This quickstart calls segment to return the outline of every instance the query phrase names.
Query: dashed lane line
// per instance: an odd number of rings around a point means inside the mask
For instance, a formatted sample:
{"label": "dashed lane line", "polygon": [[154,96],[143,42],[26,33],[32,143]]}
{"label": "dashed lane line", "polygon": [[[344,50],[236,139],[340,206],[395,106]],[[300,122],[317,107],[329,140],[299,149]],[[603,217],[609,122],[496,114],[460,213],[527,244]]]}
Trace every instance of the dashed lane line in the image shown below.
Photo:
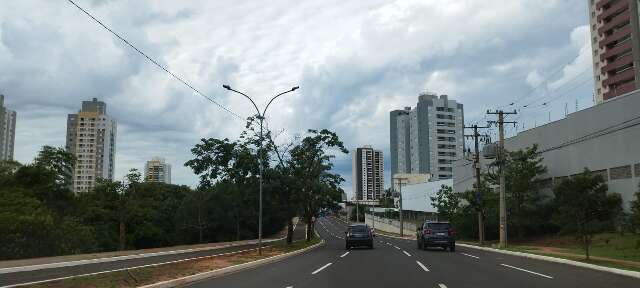
{"label": "dashed lane line", "polygon": [[406,251],[403,250],[403,253],[408,256],[411,257],[411,254]]}
{"label": "dashed lane line", "polygon": [[447,286],[441,283],[437,285],[440,287],[438,288],[447,288]]}
{"label": "dashed lane line", "polygon": [[429,272],[429,269],[423,264],[419,261],[416,261],[416,262],[425,272]]}
{"label": "dashed lane line", "polygon": [[347,252],[343,254],[339,257],[342,258],[348,255],[350,252]]}
{"label": "dashed lane line", "polygon": [[311,274],[314,275],[320,272],[331,265],[333,264],[331,262],[327,264],[312,272]]}
{"label": "dashed lane line", "polygon": [[394,246],[394,248],[398,249],[396,250],[401,250],[401,248],[397,246]]}
{"label": "dashed lane line", "polygon": [[529,273],[543,277],[550,279],[554,279],[552,278],[554,277],[550,276],[535,272],[521,268],[505,264],[500,264],[503,266],[514,269],[525,272]]}
{"label": "dashed lane line", "polygon": [[465,256],[477,259],[481,258],[480,257],[464,253],[459,253]]}

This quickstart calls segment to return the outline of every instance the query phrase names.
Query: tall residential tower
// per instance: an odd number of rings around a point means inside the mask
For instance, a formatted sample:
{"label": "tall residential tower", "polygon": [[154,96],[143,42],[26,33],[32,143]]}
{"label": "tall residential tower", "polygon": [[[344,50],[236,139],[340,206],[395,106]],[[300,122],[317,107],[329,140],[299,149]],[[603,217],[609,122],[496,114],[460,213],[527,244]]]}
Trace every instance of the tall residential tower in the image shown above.
{"label": "tall residential tower", "polygon": [[144,178],[146,182],[159,183],[171,184],[171,165],[165,162],[165,159],[159,157],[155,157],[145,163],[144,174]]}
{"label": "tall residential tower", "polygon": [[587,0],[589,4],[589,13],[594,73],[595,87],[594,96],[597,104],[640,88],[640,51],[639,0]]}
{"label": "tall residential tower", "polygon": [[384,176],[383,155],[382,151],[375,150],[369,146],[366,146],[362,148],[358,148],[352,152],[352,178],[353,192],[357,200],[376,200],[380,198],[384,189]]}
{"label": "tall residential tower", "polygon": [[452,162],[462,156],[464,148],[463,129],[463,105],[453,100],[449,100],[447,95],[438,96],[430,93],[422,93],[419,98],[416,108],[406,107],[402,110],[395,110],[390,112],[390,135],[391,169],[392,176],[399,173],[410,174],[431,174],[433,179],[447,179],[452,178]]}
{"label": "tall residential tower", "polygon": [[107,179],[112,180],[114,177],[114,170],[116,139],[116,121],[107,114],[105,103],[94,98],[90,101],[83,101],[81,110],[76,114],[69,114],[67,121],[66,150],[71,153],[76,157],[76,163],[73,173],[73,191],[77,193],[90,191],[94,188],[96,179]]}
{"label": "tall residential tower", "polygon": [[13,160],[15,139],[16,112],[8,109],[4,105],[4,95],[0,94],[0,161]]}

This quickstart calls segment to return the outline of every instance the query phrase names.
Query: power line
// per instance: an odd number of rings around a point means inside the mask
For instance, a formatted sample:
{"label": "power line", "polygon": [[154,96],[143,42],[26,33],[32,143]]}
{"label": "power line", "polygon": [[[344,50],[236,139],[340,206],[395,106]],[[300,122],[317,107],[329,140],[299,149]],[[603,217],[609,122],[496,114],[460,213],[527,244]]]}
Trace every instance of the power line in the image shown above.
{"label": "power line", "polygon": [[235,117],[244,121],[245,118],[237,114],[231,110],[195,88],[190,84],[174,73],[172,72],[142,51],[128,41],[103,23],[87,11],[71,0],[66,0],[80,10],[92,19],[102,27],[108,31],[120,40],[129,46],[156,66],[163,70],[180,82],[204,98],[218,106],[220,108],[229,113]]}

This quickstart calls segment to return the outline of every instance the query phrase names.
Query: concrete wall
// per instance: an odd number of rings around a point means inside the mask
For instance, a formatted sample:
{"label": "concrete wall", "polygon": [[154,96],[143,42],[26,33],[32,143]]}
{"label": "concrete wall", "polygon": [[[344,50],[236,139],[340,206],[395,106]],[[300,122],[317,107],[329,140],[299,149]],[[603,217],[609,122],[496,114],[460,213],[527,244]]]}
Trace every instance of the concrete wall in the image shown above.
{"label": "concrete wall", "polygon": [[[543,164],[547,167],[548,173],[541,178],[553,180],[553,184],[563,177],[570,176],[582,172],[585,167],[593,171],[600,171],[609,183],[610,191],[620,193],[623,199],[625,211],[629,209],[629,204],[638,188],[640,180],[640,174],[635,167],[640,164],[640,90],[628,95],[618,97],[595,106],[569,115],[564,119],[522,132],[511,138],[505,139],[505,148],[510,151],[521,149],[537,144],[544,160]],[[473,165],[468,165],[468,161],[461,160],[455,164],[454,189],[459,192],[469,189],[473,180]],[[628,171],[631,173],[620,173],[621,170]]]}
{"label": "concrete wall", "polygon": [[[372,227],[386,232],[400,234],[400,221],[391,219],[377,217],[370,214],[365,214],[365,223]],[[413,223],[409,223],[405,222],[403,225],[404,235],[407,236],[411,235],[415,235],[416,231],[416,227]]]}

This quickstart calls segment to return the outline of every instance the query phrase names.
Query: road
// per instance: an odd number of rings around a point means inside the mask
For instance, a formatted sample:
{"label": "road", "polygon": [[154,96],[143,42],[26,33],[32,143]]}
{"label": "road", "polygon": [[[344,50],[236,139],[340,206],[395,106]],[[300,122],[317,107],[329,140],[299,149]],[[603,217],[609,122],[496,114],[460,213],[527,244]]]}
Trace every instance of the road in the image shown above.
{"label": "road", "polygon": [[301,255],[290,258],[280,262],[193,284],[190,288],[220,287],[239,288],[245,287],[278,288],[363,287],[435,287],[439,288],[478,287],[543,287],[547,288],[560,287],[638,287],[639,279],[578,267],[462,247],[458,246],[456,252],[446,252],[439,249],[424,251],[418,249],[415,241],[387,237],[378,235],[375,240],[375,250],[359,249],[345,250],[343,237],[346,225],[332,218],[322,218],[318,220],[317,231],[326,241],[326,245]]}
{"label": "road", "polygon": [[[61,267],[49,268],[31,267],[8,268],[0,269],[0,288],[17,286],[21,284],[30,283],[35,283],[48,280],[64,278],[75,276],[114,271],[125,269],[187,260],[202,257],[209,257],[213,255],[218,255],[231,253],[240,251],[256,249],[258,244],[248,244],[242,245],[204,250],[190,251],[186,250],[176,251],[180,253],[159,255],[155,253],[143,254],[138,258],[120,260],[96,263],[91,263],[76,265],[78,261],[74,261],[73,266],[64,266],[66,262],[58,263]],[[294,239],[304,239],[305,229],[304,224],[300,223],[296,228],[294,232]],[[17,269],[22,271],[13,271]]]}

